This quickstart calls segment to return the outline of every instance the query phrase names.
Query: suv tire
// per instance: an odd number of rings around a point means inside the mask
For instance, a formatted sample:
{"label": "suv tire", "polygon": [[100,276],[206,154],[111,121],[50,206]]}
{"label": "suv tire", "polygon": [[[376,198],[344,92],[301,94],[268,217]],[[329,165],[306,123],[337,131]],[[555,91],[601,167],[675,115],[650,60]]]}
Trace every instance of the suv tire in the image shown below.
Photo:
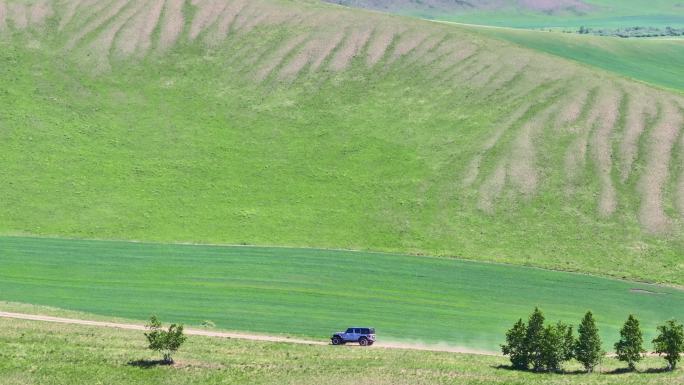
{"label": "suv tire", "polygon": [[361,337],[358,342],[360,346],[369,346],[369,340],[365,337]]}
{"label": "suv tire", "polygon": [[343,343],[342,339],[338,336],[334,336],[332,339],[332,344],[335,345],[341,345]]}

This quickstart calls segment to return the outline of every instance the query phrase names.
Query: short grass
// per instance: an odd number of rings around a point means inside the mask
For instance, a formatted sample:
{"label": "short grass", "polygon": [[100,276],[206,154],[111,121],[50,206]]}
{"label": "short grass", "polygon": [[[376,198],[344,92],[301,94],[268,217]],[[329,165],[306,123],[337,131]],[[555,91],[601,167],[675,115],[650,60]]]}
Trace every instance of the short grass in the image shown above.
{"label": "short grass", "polygon": [[[663,154],[652,131],[644,130],[628,181],[617,178],[624,127],[619,122],[605,143],[597,145],[588,123],[580,120],[562,128],[554,116],[589,88],[601,94],[616,91],[627,101],[630,93],[647,92],[655,104],[684,104],[680,95],[654,90],[602,71],[519,47],[462,27],[336,7],[316,1],[251,1],[240,22],[261,25],[232,31],[222,40],[214,40],[212,23],[193,41],[188,35],[199,9],[185,1],[185,24],[175,44],[160,49],[153,35],[151,48],[126,56],[119,49],[127,36],[136,35],[134,22],[113,27],[138,2],[129,1],[125,12],[112,20],[85,12],[105,13],[75,0],[66,3],[84,6],[59,30],[69,8],[51,0],[56,15],[44,24],[17,31],[9,21],[0,36],[0,234],[180,242],[264,245],[354,249],[460,257],[679,284],[684,284],[684,205],[677,205],[682,194],[678,159]],[[616,211],[606,217],[599,215],[597,201],[601,193],[595,154],[608,152],[615,150],[600,161],[615,174]],[[300,65],[342,30],[346,39],[376,31],[359,52],[340,43],[316,70]],[[640,217],[642,201],[661,203],[668,212],[656,213],[672,224],[668,231],[650,233]],[[584,134],[591,138],[577,179],[569,175],[565,160]],[[652,184],[663,196],[644,195],[643,178],[651,174],[663,176]],[[493,146],[486,144],[512,115],[522,115]],[[328,65],[341,50],[350,55],[348,65],[340,70]],[[577,115],[587,117],[598,107],[593,99]],[[496,182],[494,170],[505,163],[508,175]],[[284,12],[291,18],[276,25],[265,23]],[[663,119],[675,119],[683,112],[674,106]],[[281,53],[296,37],[304,37],[300,45]],[[271,64],[276,67],[261,80],[256,75]],[[529,133],[523,130],[529,121],[541,124]],[[493,197],[488,208],[480,204],[484,195]],[[478,173],[469,185],[464,182],[473,169]],[[368,49],[378,61],[370,66]],[[285,68],[301,68],[288,77]],[[108,0],[109,10],[121,2]],[[626,107],[616,121],[624,122]]]}
{"label": "short grass", "polygon": [[583,2],[594,6],[592,10],[581,12],[545,12],[519,7],[512,7],[501,9],[484,8],[472,11],[460,10],[451,12],[434,9],[413,9],[399,12],[403,14],[433,19],[449,20],[476,24],[525,28],[563,27],[576,28],[581,26],[594,27],[615,28],[639,26],[673,27],[684,26],[684,9],[678,0],[660,0],[652,1],[630,0],[586,0]]}
{"label": "short grass", "polygon": [[[158,357],[147,350],[142,332],[137,332],[35,322],[0,319],[0,375],[3,385],[27,385],[31,384],[52,385],[87,385],[99,383],[112,385],[237,384],[332,384],[336,385],[357,384],[449,384],[468,385],[495,384],[518,385],[542,384],[553,385],[591,385],[595,384],[644,385],[676,384],[684,381],[684,371],[661,373],[620,373],[621,363],[606,357],[600,369],[604,374],[578,374],[579,365],[572,363],[566,369],[573,374],[539,374],[515,372],[504,368],[508,363],[505,358],[457,354],[372,348],[311,346],[191,337],[176,356],[176,367],[151,365]],[[664,360],[656,358],[648,358],[638,366],[641,371],[663,368]],[[43,309],[34,308],[38,313]]]}
{"label": "short grass", "polygon": [[623,39],[615,37],[609,37],[589,36],[556,32],[547,32],[492,28],[476,28],[483,33],[530,48],[593,66],[644,82],[680,92],[684,92],[684,77],[681,70],[684,66],[684,39]]}
{"label": "short grass", "polygon": [[0,238],[0,300],[46,305],[98,314],[143,320],[153,313],[166,320],[198,325],[207,320],[225,329],[304,336],[324,340],[334,331],[353,325],[375,326],[382,338],[417,343],[445,343],[456,346],[496,351],[507,329],[519,318],[528,316],[535,306],[541,307],[550,319],[577,324],[586,310],[594,309],[608,350],[617,337],[619,328],[630,313],[636,314],[642,321],[647,338],[652,337],[657,324],[671,318],[684,319],[684,291],[658,286],[619,281],[583,275],[504,265],[469,262],[448,259],[324,250],[148,244],[104,241],[84,241],[26,238]]}

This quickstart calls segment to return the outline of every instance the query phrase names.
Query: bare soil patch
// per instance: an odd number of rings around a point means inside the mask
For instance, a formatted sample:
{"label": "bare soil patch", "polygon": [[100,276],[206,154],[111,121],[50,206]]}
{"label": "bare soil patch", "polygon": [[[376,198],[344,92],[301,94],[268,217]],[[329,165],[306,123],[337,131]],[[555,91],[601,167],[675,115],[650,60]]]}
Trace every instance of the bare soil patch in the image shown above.
{"label": "bare soil patch", "polygon": [[228,34],[233,23],[240,13],[245,9],[246,5],[246,1],[239,0],[231,2],[224,10],[217,23],[216,38],[215,40],[219,41],[224,39]]}
{"label": "bare soil patch", "polygon": [[118,0],[114,2],[102,12],[98,14],[95,18],[86,24],[83,28],[79,28],[72,38],[68,41],[65,47],[68,50],[72,49],[86,36],[94,31],[109,20],[113,18],[127,5],[129,0]]}
{"label": "bare soil patch", "polygon": [[620,148],[621,170],[620,168],[621,181],[624,182],[629,178],[635,160],[638,154],[638,143],[646,127],[648,120],[654,118],[657,114],[657,110],[655,104],[655,97],[641,90],[630,90],[625,130]]}
{"label": "bare soil patch", "polygon": [[427,33],[414,31],[410,31],[405,33],[400,36],[389,61],[391,63],[404,56],[410,53],[415,49],[422,45],[429,35]]}
{"label": "bare soil patch", "polygon": [[639,216],[640,221],[646,230],[652,233],[664,233],[670,228],[671,222],[663,208],[663,188],[669,177],[669,168],[673,146],[678,137],[683,121],[681,112],[673,104],[670,100],[663,100],[662,105],[661,115],[649,138],[648,155],[645,168],[639,185],[641,192],[641,204]]}
{"label": "bare soil patch", "polygon": [[28,26],[29,20],[28,10],[26,4],[10,3],[8,5],[8,11],[9,17],[12,22],[14,27],[18,29],[24,29]]}
{"label": "bare soil patch", "polygon": [[385,26],[384,29],[376,30],[373,34],[372,40],[369,44],[367,56],[367,62],[370,67],[378,63],[385,55],[387,50],[392,43],[398,31],[394,29],[388,29]]}
{"label": "bare soil patch", "polygon": [[463,185],[466,187],[471,186],[475,181],[479,175],[479,169],[483,156],[493,148],[499,141],[503,134],[525,115],[531,106],[531,103],[527,103],[517,109],[507,117],[505,121],[498,123],[498,127],[490,137],[485,141],[480,154],[476,155],[470,162],[465,176],[463,180]]}
{"label": "bare soil patch", "polygon": [[[118,34],[120,33],[123,35],[118,39],[130,39],[131,31],[125,31],[124,26],[139,12],[143,9],[146,3],[142,1],[134,5],[127,7],[117,14],[114,18],[98,37],[92,42],[92,49],[99,54],[95,59],[100,61],[100,65],[104,66],[108,65],[108,58],[110,50],[113,45]],[[136,35],[131,38],[136,38]]]}
{"label": "bare soil patch", "polygon": [[354,57],[361,53],[371,36],[371,28],[356,28],[350,33],[340,49],[334,55],[330,63],[330,68],[336,71],[344,70],[350,63]]}
{"label": "bare soil patch", "polygon": [[63,30],[64,27],[71,22],[75,14],[77,9],[80,5],[83,0],[74,0],[66,3],[63,14],[60,20],[58,28],[59,30]]}
{"label": "bare soil patch", "polygon": [[184,17],[182,11],[185,0],[168,0],[165,5],[160,33],[159,44],[159,49],[167,49],[175,44],[183,29],[184,23]]}
{"label": "bare soil patch", "polygon": [[305,35],[299,35],[294,37],[282,44],[278,50],[276,51],[268,62],[257,70],[256,75],[256,80],[263,81],[291,52],[307,38]]}
{"label": "bare soil patch", "polygon": [[189,35],[190,39],[194,39],[206,28],[213,24],[223,12],[228,4],[225,0],[194,0],[193,3],[198,9],[195,14],[190,27]]}
{"label": "bare soil patch", "polygon": [[500,196],[506,181],[506,172],[507,166],[505,161],[501,161],[496,168],[480,187],[479,195],[478,208],[485,212],[492,214],[494,211],[495,200]]}
{"label": "bare soil patch", "polygon": [[592,142],[597,169],[601,185],[601,191],[598,206],[599,214],[604,217],[610,216],[615,212],[617,205],[616,191],[611,178],[612,164],[612,155],[611,136],[617,122],[620,105],[622,96],[615,91],[611,91],[611,93],[601,98],[597,107],[599,116],[598,123]]}
{"label": "bare soil patch", "polygon": [[630,292],[642,294],[655,295],[665,295],[668,293],[657,292],[644,289],[633,288],[629,290],[631,291]]}
{"label": "bare soil patch", "polygon": [[560,127],[577,122],[587,105],[589,96],[589,90],[583,89],[577,94],[572,96],[570,99],[561,110],[557,117],[556,123],[557,127]]}
{"label": "bare soil patch", "polygon": [[147,15],[145,19],[145,23],[142,27],[141,34],[139,39],[138,50],[143,53],[148,51],[151,46],[152,42],[152,35],[157,26],[160,21],[164,5],[165,5],[165,0],[156,0],[153,4]]}
{"label": "bare soil patch", "polygon": [[40,2],[34,4],[30,7],[29,18],[31,25],[42,25],[48,17],[53,16],[53,10],[50,4],[44,2]]}
{"label": "bare soil patch", "polygon": [[0,0],[0,29],[4,29],[6,26],[7,7],[5,3],[4,2]]}

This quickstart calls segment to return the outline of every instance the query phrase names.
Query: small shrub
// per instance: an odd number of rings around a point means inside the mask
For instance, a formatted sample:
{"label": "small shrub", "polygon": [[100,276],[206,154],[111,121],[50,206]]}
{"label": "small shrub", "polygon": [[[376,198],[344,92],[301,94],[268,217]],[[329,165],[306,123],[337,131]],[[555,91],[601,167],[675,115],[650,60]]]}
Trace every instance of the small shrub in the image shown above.
{"label": "small shrub", "polygon": [[665,324],[657,327],[659,334],[653,341],[656,353],[663,355],[668,364],[668,369],[672,370],[676,369],[676,365],[681,359],[681,354],[684,353],[684,325],[680,324],[673,320],[669,320]]}
{"label": "small shrub", "polygon": [[527,326],[520,318],[506,334],[506,345],[501,345],[502,353],[505,355],[509,356],[513,368],[520,370],[527,370],[529,367],[529,356],[526,344],[526,340]]}
{"label": "small shrub", "polygon": [[149,343],[149,349],[161,353],[165,363],[173,363],[172,355],[176,352],[185,341],[186,337],[183,332],[183,325],[171,324],[167,330],[163,330],[162,325],[158,318],[153,315],[146,327],[149,331],[145,335]]}

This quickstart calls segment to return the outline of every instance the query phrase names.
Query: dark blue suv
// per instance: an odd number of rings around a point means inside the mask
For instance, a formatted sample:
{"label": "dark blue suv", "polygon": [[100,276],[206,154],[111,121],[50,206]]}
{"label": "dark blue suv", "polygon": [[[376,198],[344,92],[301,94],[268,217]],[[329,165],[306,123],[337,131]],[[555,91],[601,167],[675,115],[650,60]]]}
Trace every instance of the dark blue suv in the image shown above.
{"label": "dark blue suv", "polygon": [[371,346],[376,340],[375,328],[363,327],[351,327],[346,330],[346,332],[338,332],[333,334],[331,341],[333,345],[342,345],[348,342],[358,342],[362,346]]}

